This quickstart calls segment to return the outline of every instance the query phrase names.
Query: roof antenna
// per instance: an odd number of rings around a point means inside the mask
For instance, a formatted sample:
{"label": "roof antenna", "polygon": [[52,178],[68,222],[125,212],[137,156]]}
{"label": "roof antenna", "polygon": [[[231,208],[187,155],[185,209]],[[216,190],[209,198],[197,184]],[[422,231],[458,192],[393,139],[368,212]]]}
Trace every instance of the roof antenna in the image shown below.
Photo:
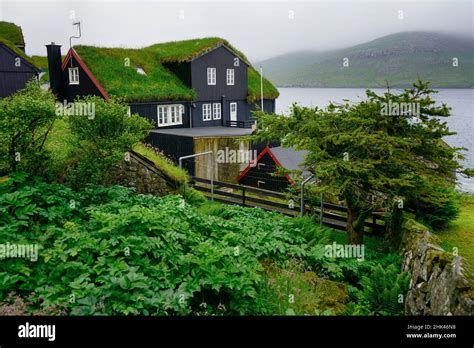
{"label": "roof antenna", "polygon": [[69,38],[70,48],[71,50],[72,46],[72,39],[75,38],[81,38],[81,25],[80,21],[77,21],[72,23],[73,27],[73,29],[75,29],[77,28],[79,32],[79,36],[72,36]]}

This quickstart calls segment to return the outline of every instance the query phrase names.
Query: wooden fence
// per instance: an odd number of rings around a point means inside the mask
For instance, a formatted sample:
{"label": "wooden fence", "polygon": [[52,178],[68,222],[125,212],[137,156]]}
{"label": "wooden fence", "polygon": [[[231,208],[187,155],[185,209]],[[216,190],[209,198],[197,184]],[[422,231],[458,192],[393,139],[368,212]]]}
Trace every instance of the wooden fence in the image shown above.
{"label": "wooden fence", "polygon": [[[300,213],[300,197],[289,198],[288,196],[282,193],[241,185],[222,182],[218,181],[214,181],[214,200],[219,202],[250,207],[258,207],[266,210],[279,212],[291,216],[298,216]],[[335,229],[345,231],[347,219],[347,210],[345,206],[324,202],[323,201],[321,213],[320,204],[316,207],[305,203],[304,213],[314,215],[319,218],[322,214],[322,224]],[[365,227],[366,231],[377,235],[383,233],[385,229],[383,222],[383,215],[375,212],[365,223]],[[207,197],[211,195],[210,180],[197,177],[191,177],[190,183],[193,188],[204,193]]]}

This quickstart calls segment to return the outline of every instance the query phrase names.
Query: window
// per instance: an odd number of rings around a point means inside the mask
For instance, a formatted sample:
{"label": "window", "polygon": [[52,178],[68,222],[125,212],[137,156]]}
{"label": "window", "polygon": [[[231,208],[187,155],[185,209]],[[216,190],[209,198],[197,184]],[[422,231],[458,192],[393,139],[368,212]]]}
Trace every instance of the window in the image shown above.
{"label": "window", "polygon": [[208,68],[207,69],[207,84],[210,85],[216,85],[216,68],[212,68],[210,67]]}
{"label": "window", "polygon": [[213,106],[213,118],[214,120],[218,120],[221,119],[221,103],[214,103]]}
{"label": "window", "polygon": [[158,108],[158,127],[169,126],[174,125],[178,125],[182,124],[182,116],[184,112],[184,107],[181,105],[159,105]]}
{"label": "window", "polygon": [[206,121],[212,120],[211,119],[211,104],[209,103],[207,103],[202,105],[203,111],[203,120]]}
{"label": "window", "polygon": [[79,83],[79,68],[75,67],[77,68],[70,68],[68,69],[69,73],[69,84],[72,85],[78,85]]}
{"label": "window", "polygon": [[227,69],[226,79],[227,83],[227,85],[234,85],[235,75],[234,69]]}

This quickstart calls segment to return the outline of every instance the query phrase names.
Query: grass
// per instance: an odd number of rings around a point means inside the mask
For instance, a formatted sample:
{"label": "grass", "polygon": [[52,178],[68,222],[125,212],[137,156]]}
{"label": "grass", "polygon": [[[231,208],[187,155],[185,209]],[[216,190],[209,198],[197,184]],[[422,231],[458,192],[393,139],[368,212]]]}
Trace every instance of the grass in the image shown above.
{"label": "grass", "polygon": [[[141,49],[101,48],[86,46],[75,46],[76,51],[97,79],[107,92],[108,94],[122,97],[129,102],[134,101],[139,102],[165,100],[193,100],[196,95],[194,91],[183,83],[178,77],[162,65],[157,54],[151,50]],[[136,72],[137,67],[141,67],[145,71],[147,75],[142,75]]]}
{"label": "grass", "polygon": [[142,144],[138,144],[133,147],[134,151],[145,157],[152,162],[169,177],[179,183],[184,184],[189,181],[187,172],[171,163],[163,157],[159,155],[153,150],[149,148]]}
{"label": "grass", "polygon": [[457,248],[459,255],[464,257],[470,265],[474,265],[474,196],[470,195],[461,195],[461,204],[459,216],[445,230],[434,233],[441,239],[443,248],[448,251],[453,251],[453,248]]}
{"label": "grass", "polygon": [[279,263],[264,263],[265,272],[264,273],[267,283],[267,293],[266,300],[270,305],[274,314],[279,315],[337,315],[345,309],[345,304],[349,298],[347,288],[345,284],[318,277],[315,272],[305,266],[303,262],[295,259],[290,259],[285,262]]}
{"label": "grass", "polygon": [[195,39],[190,40],[176,41],[155,44],[146,48],[158,53],[161,63],[168,63],[175,62],[179,63],[186,62],[199,55],[204,53],[219,44],[223,43],[234,50],[238,54],[245,58],[245,56],[241,55],[237,50],[233,49],[227,41],[216,37],[211,37],[207,38]]}
{"label": "grass", "polygon": [[[48,70],[48,61],[46,56],[39,56],[35,55],[30,58],[34,65],[40,69],[44,71]],[[64,56],[63,57],[64,59]]]}
{"label": "grass", "polygon": [[51,165],[53,168],[51,172],[58,173],[60,177],[54,179],[60,182],[64,179],[66,168],[69,163],[68,157],[70,152],[72,149],[71,140],[73,136],[70,132],[68,124],[65,119],[60,118],[56,119],[45,143],[45,149],[52,154],[52,161]]}
{"label": "grass", "polygon": [[0,21],[0,38],[2,38],[8,41],[9,41],[15,45],[24,45],[24,39],[21,27],[18,26],[13,23],[8,22]]}
{"label": "grass", "polygon": [[[70,132],[67,120],[61,118],[56,120],[47,138],[45,145],[45,149],[52,154],[53,161],[51,165],[57,168],[51,172],[64,174],[66,168],[69,164],[69,160],[68,157],[72,149],[71,140],[73,136]],[[145,157],[152,162],[169,177],[179,183],[183,184],[188,182],[188,176],[186,171],[175,166],[164,158],[151,149],[142,144],[138,144],[132,149],[135,151]],[[55,179],[61,181],[62,177]]]}
{"label": "grass", "polygon": [[[259,100],[261,98],[260,87],[260,75],[253,67],[249,67],[248,72],[248,95],[247,99],[251,102]],[[279,95],[278,90],[271,83],[267,78],[263,78],[263,93],[264,99],[276,99]]]}
{"label": "grass", "polygon": [[[223,43],[246,61],[248,60],[242,53],[230,45],[226,40],[218,38],[197,39],[162,43],[139,49],[109,48],[103,48],[88,46],[75,46],[76,51],[100,83],[109,94],[124,98],[130,102],[140,102],[166,100],[195,100],[196,92],[184,83],[175,75],[162,64],[174,62],[182,63],[188,61],[194,57],[205,52],[219,44]],[[248,95],[247,99],[251,102],[260,99],[260,75],[251,65],[248,70]],[[265,77],[263,81],[264,99],[273,99],[278,97],[279,92]],[[136,73],[137,66],[141,68],[146,72],[147,76]],[[44,65],[43,57],[35,57],[37,64]]]}

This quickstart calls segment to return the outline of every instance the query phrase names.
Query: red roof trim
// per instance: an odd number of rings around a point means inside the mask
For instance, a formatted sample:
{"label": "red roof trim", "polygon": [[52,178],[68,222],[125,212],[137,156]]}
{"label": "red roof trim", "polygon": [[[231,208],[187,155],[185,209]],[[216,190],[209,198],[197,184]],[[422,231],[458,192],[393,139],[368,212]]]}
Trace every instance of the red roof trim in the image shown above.
{"label": "red roof trim", "polygon": [[[261,151],[257,158],[252,161],[239,175],[237,178],[237,181],[240,185],[240,180],[246,175],[251,168],[255,166],[264,155],[268,153],[268,154],[273,160],[277,166],[282,167],[283,167],[277,158],[268,146],[266,146],[263,151]],[[289,174],[285,174],[285,176],[290,183],[294,185],[294,182],[292,178],[291,178]]]}
{"label": "red roof trim", "polygon": [[64,71],[68,63],[72,57],[77,61],[79,65],[90,79],[95,86],[99,91],[103,98],[107,100],[109,99],[109,97],[107,93],[103,88],[89,69],[77,53],[73,48],[71,48],[65,58],[63,62],[61,67],[62,71]]}

